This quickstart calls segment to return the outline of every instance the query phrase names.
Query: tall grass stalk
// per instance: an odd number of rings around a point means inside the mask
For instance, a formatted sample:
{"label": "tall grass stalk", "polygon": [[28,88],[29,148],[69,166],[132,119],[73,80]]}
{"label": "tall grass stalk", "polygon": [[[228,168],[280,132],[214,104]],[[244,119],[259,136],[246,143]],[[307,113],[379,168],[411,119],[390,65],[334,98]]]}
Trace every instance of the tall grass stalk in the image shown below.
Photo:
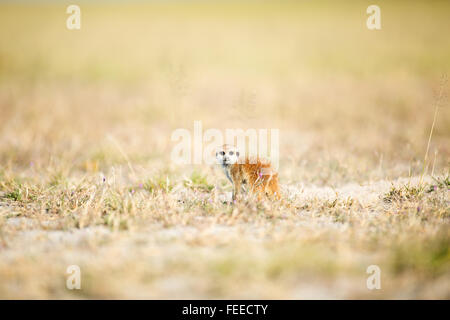
{"label": "tall grass stalk", "polygon": [[434,129],[437,117],[438,110],[443,96],[444,88],[447,82],[447,76],[443,74],[441,81],[439,92],[437,99],[436,99],[434,115],[432,124],[429,135],[428,140],[426,151],[423,162],[423,168],[422,173],[420,179],[420,186],[422,186],[423,180],[424,177],[427,171],[428,165],[428,161],[427,163],[428,158],[429,150]]}

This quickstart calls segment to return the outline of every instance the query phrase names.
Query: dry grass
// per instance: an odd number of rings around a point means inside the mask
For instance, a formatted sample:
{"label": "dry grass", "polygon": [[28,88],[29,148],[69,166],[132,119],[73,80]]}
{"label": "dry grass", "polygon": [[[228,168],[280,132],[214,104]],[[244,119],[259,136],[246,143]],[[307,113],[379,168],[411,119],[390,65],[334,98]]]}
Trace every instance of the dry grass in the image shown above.
{"label": "dry grass", "polygon": [[[82,4],[82,30],[65,30],[65,5],[0,5],[0,265],[0,298],[450,298],[449,206],[450,120],[446,85],[437,115],[427,161],[428,173],[420,179],[442,73],[450,71],[450,39],[443,34],[450,28],[447,2],[382,2],[382,31],[365,29],[365,1],[336,5],[332,2],[217,4]],[[172,130],[182,127],[192,130],[193,120],[202,120],[204,128],[280,128],[280,179],[288,204],[245,201],[234,206],[224,205],[231,189],[221,171],[209,166],[176,166],[170,160]],[[82,269],[82,291],[66,290],[66,267],[77,263]],[[366,287],[366,268],[374,263],[382,269],[382,290],[369,291]]]}

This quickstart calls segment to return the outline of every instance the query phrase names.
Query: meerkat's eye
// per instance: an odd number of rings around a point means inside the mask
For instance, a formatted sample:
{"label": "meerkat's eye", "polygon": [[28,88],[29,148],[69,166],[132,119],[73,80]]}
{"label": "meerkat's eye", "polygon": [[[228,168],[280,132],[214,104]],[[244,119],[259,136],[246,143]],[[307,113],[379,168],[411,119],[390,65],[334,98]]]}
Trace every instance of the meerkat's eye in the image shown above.
{"label": "meerkat's eye", "polygon": [[224,153],[226,152],[222,151],[221,150],[220,155],[224,156],[226,154]]}
{"label": "meerkat's eye", "polygon": [[234,153],[233,151],[230,151],[229,154],[230,155],[232,156]]}

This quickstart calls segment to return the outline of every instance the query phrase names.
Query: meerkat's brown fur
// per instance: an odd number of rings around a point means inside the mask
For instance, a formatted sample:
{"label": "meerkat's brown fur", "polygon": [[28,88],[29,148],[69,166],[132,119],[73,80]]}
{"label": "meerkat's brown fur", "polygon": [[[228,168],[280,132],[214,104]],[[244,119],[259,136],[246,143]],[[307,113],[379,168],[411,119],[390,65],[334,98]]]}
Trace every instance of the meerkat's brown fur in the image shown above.
{"label": "meerkat's brown fur", "polygon": [[233,185],[233,194],[232,199],[235,200],[240,197],[241,192],[243,185],[246,185],[248,190],[260,200],[266,196],[272,199],[280,200],[281,196],[278,181],[278,175],[274,170],[269,162],[259,158],[247,158],[238,160],[239,152],[234,146],[229,145],[225,145],[215,154],[219,162],[221,163],[226,175]]}
{"label": "meerkat's brown fur", "polygon": [[234,185],[234,192],[235,198],[239,195],[243,184],[246,184],[251,192],[256,195],[258,200],[265,196],[279,200],[281,197],[278,184],[278,174],[274,172],[270,163],[265,163],[259,159],[252,161],[250,159],[246,158],[244,163],[240,164],[238,163],[231,165],[230,172]]}

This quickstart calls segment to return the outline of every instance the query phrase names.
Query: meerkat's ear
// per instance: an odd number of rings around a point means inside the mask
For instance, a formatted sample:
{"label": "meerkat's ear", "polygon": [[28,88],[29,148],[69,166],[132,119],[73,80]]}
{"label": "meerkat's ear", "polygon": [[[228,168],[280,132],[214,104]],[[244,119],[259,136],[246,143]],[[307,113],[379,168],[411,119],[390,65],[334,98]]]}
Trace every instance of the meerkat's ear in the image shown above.
{"label": "meerkat's ear", "polygon": [[236,151],[236,156],[239,157],[239,151]]}

